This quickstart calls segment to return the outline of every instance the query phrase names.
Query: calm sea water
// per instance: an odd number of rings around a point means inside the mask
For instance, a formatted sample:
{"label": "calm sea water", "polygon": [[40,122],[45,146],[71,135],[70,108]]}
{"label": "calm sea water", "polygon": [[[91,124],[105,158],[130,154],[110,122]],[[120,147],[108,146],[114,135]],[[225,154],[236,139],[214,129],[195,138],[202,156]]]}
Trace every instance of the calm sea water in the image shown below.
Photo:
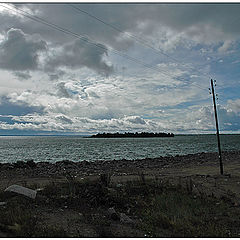
{"label": "calm sea water", "polygon": [[[131,138],[99,139],[76,137],[69,136],[65,137],[53,136],[49,137],[43,136],[0,136],[0,162],[15,162],[20,160],[25,161],[29,160],[40,161],[49,161],[53,162],[63,160],[80,161],[85,160],[89,161],[102,160],[117,160],[125,158],[129,160],[149,157],[150,158],[172,155],[181,155],[202,152],[217,152],[217,140],[215,135],[190,135],[186,136],[176,136],[173,138]],[[221,142],[222,150],[226,151],[233,150],[240,150],[240,135],[221,135]]]}

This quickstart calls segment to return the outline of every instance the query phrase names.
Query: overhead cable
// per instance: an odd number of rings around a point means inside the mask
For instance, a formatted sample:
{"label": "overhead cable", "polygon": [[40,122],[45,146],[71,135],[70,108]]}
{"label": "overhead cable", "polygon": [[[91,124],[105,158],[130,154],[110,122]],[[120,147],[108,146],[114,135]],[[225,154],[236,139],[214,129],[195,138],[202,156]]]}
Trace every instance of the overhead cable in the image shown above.
{"label": "overhead cable", "polygon": [[[25,11],[14,6],[10,7],[12,8],[5,6],[7,5],[0,4],[3,7],[7,9],[18,13],[19,14],[24,16],[32,20],[43,24],[54,29],[77,38],[86,43],[93,45],[98,48],[100,48],[106,50],[106,47],[102,45],[96,43],[92,40],[86,35],[79,34],[67,29],[55,24],[45,20],[43,18],[35,16]],[[163,74],[172,78],[175,76],[169,75],[169,72],[162,70],[159,69],[159,68],[146,63],[136,58],[130,56],[124,53],[118,51],[112,48],[110,50],[115,54],[125,58],[131,61],[150,69],[157,71],[162,74]],[[203,90],[207,90],[199,85],[188,81],[181,78],[176,79],[188,83],[192,83],[190,84],[194,85]]]}

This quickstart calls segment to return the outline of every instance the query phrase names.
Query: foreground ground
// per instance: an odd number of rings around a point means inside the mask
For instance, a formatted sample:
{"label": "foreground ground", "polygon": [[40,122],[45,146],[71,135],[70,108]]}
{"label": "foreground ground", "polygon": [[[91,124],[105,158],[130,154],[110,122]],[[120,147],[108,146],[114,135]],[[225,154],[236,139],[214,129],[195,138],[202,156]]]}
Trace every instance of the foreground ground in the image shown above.
{"label": "foreground ground", "polygon": [[[225,175],[219,176],[218,157],[216,153],[204,153],[192,155],[130,161],[82,162],[78,163],[64,161],[53,164],[48,163],[20,162],[13,164],[0,164],[0,202],[4,203],[0,207],[0,237],[7,237],[154,237],[239,237],[240,211],[240,152],[224,152],[223,157]],[[15,194],[5,193],[4,189],[12,184],[16,184],[38,190],[37,197],[33,200]]]}

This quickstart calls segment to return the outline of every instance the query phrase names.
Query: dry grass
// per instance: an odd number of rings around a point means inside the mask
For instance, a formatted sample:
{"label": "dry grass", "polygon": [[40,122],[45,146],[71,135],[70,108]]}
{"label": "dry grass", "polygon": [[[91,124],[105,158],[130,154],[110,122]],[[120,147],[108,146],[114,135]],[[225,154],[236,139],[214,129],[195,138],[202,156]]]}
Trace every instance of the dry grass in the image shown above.
{"label": "dry grass", "polygon": [[[114,237],[145,237],[144,236],[155,237],[238,237],[238,227],[240,223],[239,216],[240,211],[226,198],[218,199],[213,196],[209,196],[200,192],[196,193],[196,181],[190,177],[182,179],[177,177],[173,179],[163,178],[147,179],[144,174],[140,171],[138,180],[123,182],[120,184],[112,183],[110,174],[102,175],[97,179],[93,180],[84,180],[80,181],[70,178],[63,182],[59,183],[52,182],[45,186],[43,190],[39,192],[36,200],[30,200],[20,196],[3,192],[0,193],[0,201],[7,201],[7,206],[1,206],[0,217],[0,230],[5,233],[10,237]],[[126,226],[118,220],[111,219],[107,213],[108,209],[113,207],[118,214],[124,213],[130,217],[134,223]],[[63,220],[64,216],[68,216],[71,226],[67,226],[63,224]],[[52,216],[51,225],[48,218],[43,218],[43,212],[47,216]],[[115,232],[116,224],[118,225],[119,232]],[[64,209],[68,209],[68,215],[63,215],[67,213]],[[125,228],[124,232],[120,230]]]}

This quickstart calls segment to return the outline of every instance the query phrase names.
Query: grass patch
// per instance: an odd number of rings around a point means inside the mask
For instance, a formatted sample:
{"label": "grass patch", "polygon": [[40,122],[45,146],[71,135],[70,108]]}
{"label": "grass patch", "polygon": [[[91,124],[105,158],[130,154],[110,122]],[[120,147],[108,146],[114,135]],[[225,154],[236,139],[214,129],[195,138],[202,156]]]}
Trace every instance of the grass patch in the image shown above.
{"label": "grass patch", "polygon": [[185,192],[178,189],[165,189],[162,194],[158,194],[150,200],[149,207],[143,208],[141,212],[143,221],[142,228],[152,237],[229,237],[228,225],[229,225],[228,219],[224,222],[216,221],[227,211],[229,211],[229,206],[222,202],[216,205],[217,200],[210,199],[197,198]]}
{"label": "grass patch", "polygon": [[[76,225],[77,236],[65,229],[59,218],[65,209],[77,213],[81,212],[82,216],[76,224],[84,224],[92,227],[99,237],[116,237],[111,228],[112,224],[122,224],[119,220],[110,219],[107,214],[107,210],[112,207],[119,213],[124,213],[136,222],[132,227],[137,229],[149,237],[238,237],[238,227],[240,222],[238,209],[233,209],[228,201],[203,196],[197,197],[193,195],[191,189],[187,188],[185,189],[177,185],[173,186],[166,181],[162,181],[145,179],[144,174],[139,174],[139,180],[126,182],[121,184],[112,184],[109,176],[100,175],[99,179],[92,181],[79,181],[72,179],[59,183],[51,183],[45,186],[43,190],[39,192],[36,199],[32,200],[16,195],[3,192],[0,193],[0,201],[7,201],[7,205],[1,207],[0,216],[0,230],[8,233],[10,237],[76,237],[80,236],[84,237]],[[50,211],[52,216],[59,216],[55,224],[50,224],[45,223],[40,216],[41,211]]]}
{"label": "grass patch", "polygon": [[36,220],[33,216],[32,213],[31,205],[32,201],[24,197],[20,196],[16,196],[13,194],[5,192],[0,193],[0,201],[7,201],[7,205],[3,207],[4,206],[1,207],[0,216],[0,223],[1,229],[3,232],[7,232],[10,236],[23,237],[31,237],[34,233],[34,228]]}

